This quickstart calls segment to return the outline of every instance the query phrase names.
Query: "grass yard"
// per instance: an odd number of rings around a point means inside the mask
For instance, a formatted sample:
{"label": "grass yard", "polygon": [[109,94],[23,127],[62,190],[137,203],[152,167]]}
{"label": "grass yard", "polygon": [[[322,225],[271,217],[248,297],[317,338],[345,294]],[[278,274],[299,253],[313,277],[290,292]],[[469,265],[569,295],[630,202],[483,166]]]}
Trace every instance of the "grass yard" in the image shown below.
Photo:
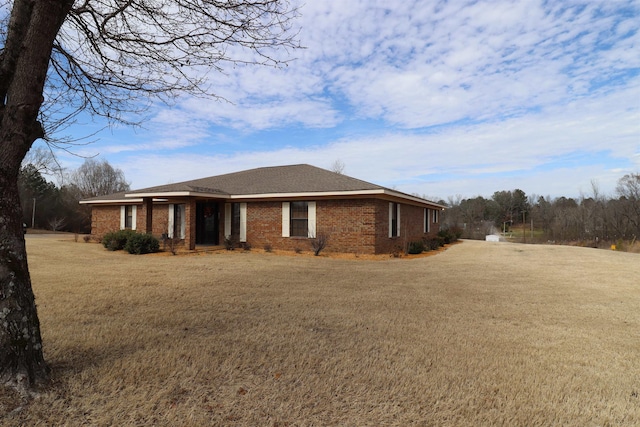
{"label": "grass yard", "polygon": [[52,367],[52,386],[27,404],[4,390],[0,395],[0,424],[10,426],[477,426],[489,425],[528,426],[640,426],[640,254],[571,247],[466,241],[436,255],[423,258],[372,260],[234,252],[171,256],[163,255],[136,256],[105,251],[101,246],[56,237],[27,239],[30,266],[40,315],[46,357]]}

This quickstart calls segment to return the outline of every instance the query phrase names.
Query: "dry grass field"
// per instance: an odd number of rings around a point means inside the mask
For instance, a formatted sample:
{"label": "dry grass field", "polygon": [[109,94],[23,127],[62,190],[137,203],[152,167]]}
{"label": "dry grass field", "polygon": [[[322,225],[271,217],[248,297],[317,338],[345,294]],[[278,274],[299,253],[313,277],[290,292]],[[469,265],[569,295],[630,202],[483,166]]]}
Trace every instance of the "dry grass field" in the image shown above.
{"label": "dry grass field", "polygon": [[52,386],[27,404],[6,391],[0,393],[0,424],[7,426],[479,426],[625,426],[640,425],[640,254],[571,247],[466,241],[436,255],[422,258],[373,260],[235,252],[222,252],[173,256],[164,254],[137,256],[105,251],[101,246],[56,237],[27,239],[30,266],[41,319],[46,356],[52,367]]}

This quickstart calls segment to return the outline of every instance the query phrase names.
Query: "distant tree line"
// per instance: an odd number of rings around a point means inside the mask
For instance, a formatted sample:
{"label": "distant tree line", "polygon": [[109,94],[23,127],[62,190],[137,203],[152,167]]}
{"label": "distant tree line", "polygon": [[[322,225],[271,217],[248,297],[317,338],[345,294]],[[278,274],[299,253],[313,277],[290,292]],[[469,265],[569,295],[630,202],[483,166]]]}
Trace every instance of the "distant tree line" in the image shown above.
{"label": "distant tree line", "polygon": [[463,231],[463,238],[484,239],[487,234],[506,233],[521,240],[532,241],[576,242],[583,245],[598,246],[620,241],[635,242],[640,235],[640,174],[631,173],[623,176],[618,181],[614,196],[602,195],[596,184],[592,182],[592,191],[590,195],[583,195],[578,198],[529,196],[519,189],[508,191],[497,191],[488,199],[480,196],[468,199],[450,197],[448,201],[440,201],[448,207],[443,216],[443,226],[448,227],[460,227]]}
{"label": "distant tree line", "polygon": [[[20,170],[18,182],[23,215],[23,222],[27,227],[57,231],[67,231],[77,233],[91,233],[91,212],[88,206],[79,204],[79,200],[129,190],[129,186],[122,171],[113,167],[105,160],[87,159],[77,170],[69,172],[62,170],[52,154],[45,148],[32,151],[26,158]],[[44,177],[55,175],[62,184],[57,185]]]}
{"label": "distant tree line", "polygon": [[[460,196],[438,201],[447,207],[442,217],[442,225],[446,228],[459,227],[463,238],[484,239],[487,234],[505,233],[525,241],[577,242],[590,245],[605,245],[610,242],[625,241],[635,241],[640,235],[640,174],[631,173],[620,178],[613,197],[603,196],[594,182],[590,195],[577,198],[529,196],[521,189],[497,191],[489,198],[479,197],[464,199]],[[46,149],[39,149],[29,153],[20,171],[19,184],[24,223],[29,227],[78,233],[89,233],[91,229],[91,212],[89,207],[79,204],[79,200],[130,190],[122,170],[112,167],[106,160],[87,159],[76,171],[65,172],[58,165],[53,155]],[[46,175],[55,175],[62,184],[57,185],[45,179]]]}

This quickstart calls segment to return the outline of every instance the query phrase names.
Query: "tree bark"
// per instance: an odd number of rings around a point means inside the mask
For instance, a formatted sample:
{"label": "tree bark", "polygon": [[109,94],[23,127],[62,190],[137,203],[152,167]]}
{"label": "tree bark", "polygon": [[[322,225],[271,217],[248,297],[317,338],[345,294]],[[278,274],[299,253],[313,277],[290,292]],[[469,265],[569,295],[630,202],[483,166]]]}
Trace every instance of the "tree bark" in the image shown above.
{"label": "tree bark", "polygon": [[49,370],[44,360],[39,322],[28,269],[25,243],[22,228],[22,215],[17,182],[21,162],[35,140],[44,136],[42,127],[38,120],[38,113],[43,101],[43,90],[54,40],[71,6],[73,1],[39,0],[15,0],[13,7],[5,45],[0,56],[0,156],[0,382],[24,392],[47,380]]}
{"label": "tree bark", "polygon": [[0,259],[0,380],[4,384],[25,391],[45,381],[48,376],[48,368],[43,357],[42,342],[34,295],[32,291],[21,221],[21,210],[17,186],[3,174],[0,179]]}

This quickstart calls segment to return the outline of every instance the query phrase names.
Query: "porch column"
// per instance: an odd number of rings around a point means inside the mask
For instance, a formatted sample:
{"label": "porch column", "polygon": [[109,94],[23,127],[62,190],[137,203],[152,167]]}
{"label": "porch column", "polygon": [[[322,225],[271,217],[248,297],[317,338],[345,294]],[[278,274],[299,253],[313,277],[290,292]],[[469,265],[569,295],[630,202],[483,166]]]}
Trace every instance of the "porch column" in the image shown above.
{"label": "porch column", "polygon": [[189,199],[185,205],[185,246],[190,250],[195,250],[196,244],[196,201],[193,199]]}
{"label": "porch column", "polygon": [[153,199],[151,198],[143,198],[143,205],[145,209],[146,217],[146,223],[145,232],[148,234],[152,234],[153,226],[152,227],[153,211]]}

